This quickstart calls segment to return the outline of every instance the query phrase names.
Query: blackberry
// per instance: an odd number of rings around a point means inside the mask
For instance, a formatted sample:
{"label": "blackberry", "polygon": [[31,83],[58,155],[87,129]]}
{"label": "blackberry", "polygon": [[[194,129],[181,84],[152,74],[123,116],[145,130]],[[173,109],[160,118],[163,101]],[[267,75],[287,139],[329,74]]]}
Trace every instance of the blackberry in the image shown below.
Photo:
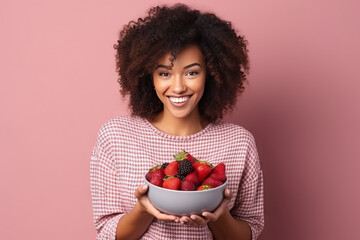
{"label": "blackberry", "polygon": [[178,178],[182,181],[186,180],[185,179],[185,176],[183,175],[177,174],[173,177],[177,177]]}
{"label": "blackberry", "polygon": [[162,168],[164,168],[165,169],[169,164],[170,163],[166,162],[162,164]]}
{"label": "blackberry", "polygon": [[179,175],[185,176],[192,172],[193,171],[193,167],[191,161],[189,160],[182,160],[179,165],[179,167],[178,165]]}

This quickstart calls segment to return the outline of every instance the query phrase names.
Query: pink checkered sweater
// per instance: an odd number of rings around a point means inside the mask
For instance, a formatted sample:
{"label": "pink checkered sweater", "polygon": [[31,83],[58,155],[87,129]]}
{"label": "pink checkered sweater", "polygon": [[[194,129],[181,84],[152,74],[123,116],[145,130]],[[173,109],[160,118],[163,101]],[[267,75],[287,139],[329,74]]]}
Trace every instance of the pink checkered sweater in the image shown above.
{"label": "pink checkered sweater", "polygon": [[[252,233],[252,239],[256,239],[262,230],[264,225],[263,200],[263,179],[254,138],[248,131],[237,125],[226,123],[216,123],[210,124],[201,131],[195,134],[187,136],[174,136],[163,133],[146,120],[138,117],[123,116],[113,118],[103,125],[99,131],[97,140],[91,156],[90,177],[94,222],[97,233],[97,239],[115,239],[116,230],[119,219],[125,214],[131,211],[136,202],[134,191],[139,185],[144,184],[144,176],[151,167],[173,160],[173,155],[184,149],[200,160],[208,161],[215,165],[222,162],[226,165],[226,173],[228,181],[228,188],[233,192],[233,198],[227,207],[234,218],[244,220],[250,225]],[[172,222],[166,222],[155,219],[140,239],[149,240],[167,239],[169,240],[202,239],[206,240],[213,239],[212,234],[207,226],[199,227],[194,227]]]}

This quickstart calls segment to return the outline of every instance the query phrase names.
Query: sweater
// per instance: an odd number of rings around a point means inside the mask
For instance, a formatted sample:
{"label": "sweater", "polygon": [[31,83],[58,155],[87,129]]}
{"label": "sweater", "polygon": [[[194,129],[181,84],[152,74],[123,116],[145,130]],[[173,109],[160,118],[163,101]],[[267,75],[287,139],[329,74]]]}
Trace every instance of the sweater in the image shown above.
{"label": "sweater", "polygon": [[[253,240],[257,238],[264,226],[263,195],[263,176],[253,135],[242,127],[234,124],[221,122],[211,123],[199,132],[188,136],[177,136],[166,134],[155,127],[147,120],[139,117],[127,116],[119,116],[109,120],[99,130],[97,139],[91,155],[90,168],[90,180],[94,222],[97,233],[97,239],[115,239],[117,225],[120,218],[133,209],[137,200],[133,195],[138,186],[144,184],[144,178],[149,169],[157,165],[174,160],[173,155],[184,149],[199,160],[210,162],[214,165],[222,162],[226,165],[227,187],[232,193],[232,198],[227,207],[233,217],[247,222],[251,228]],[[171,240],[200,239],[213,239],[211,231],[207,226],[195,227],[184,225],[179,223],[162,221],[155,219],[140,239],[144,240],[167,239]]]}

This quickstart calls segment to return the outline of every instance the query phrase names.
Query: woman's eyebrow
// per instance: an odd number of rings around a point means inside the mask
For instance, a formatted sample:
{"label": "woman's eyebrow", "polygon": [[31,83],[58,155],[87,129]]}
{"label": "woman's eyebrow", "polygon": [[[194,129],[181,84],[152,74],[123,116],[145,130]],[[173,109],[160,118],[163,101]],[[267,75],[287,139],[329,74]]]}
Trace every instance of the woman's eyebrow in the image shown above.
{"label": "woman's eyebrow", "polygon": [[189,68],[197,65],[198,66],[201,68],[201,65],[198,63],[192,63],[192,64],[185,66],[184,69],[188,69]]}
{"label": "woman's eyebrow", "polygon": [[[161,68],[165,68],[165,69],[169,70],[173,67],[169,66],[163,65],[159,64],[161,65],[157,65],[155,69]],[[201,65],[198,63],[193,63],[191,64],[186,66],[182,69],[187,69],[197,65],[198,66],[201,68]]]}
{"label": "woman's eyebrow", "polygon": [[169,69],[167,70],[171,69],[171,66],[161,65],[157,65],[155,69],[162,68]]}

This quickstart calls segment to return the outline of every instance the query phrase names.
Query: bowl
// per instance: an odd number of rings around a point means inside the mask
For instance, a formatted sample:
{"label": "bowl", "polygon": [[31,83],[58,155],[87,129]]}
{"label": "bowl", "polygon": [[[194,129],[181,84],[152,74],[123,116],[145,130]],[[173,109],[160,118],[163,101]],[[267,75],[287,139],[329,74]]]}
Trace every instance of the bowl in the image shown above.
{"label": "bowl", "polygon": [[148,197],[152,204],[160,211],[164,213],[173,215],[182,216],[188,216],[192,214],[201,215],[202,212],[206,211],[211,212],[217,208],[221,202],[224,196],[224,191],[227,185],[227,181],[220,186],[215,188],[206,190],[198,191],[190,191],[172,190],[156,186],[152,184],[145,178],[145,183],[149,186],[148,193]]}

